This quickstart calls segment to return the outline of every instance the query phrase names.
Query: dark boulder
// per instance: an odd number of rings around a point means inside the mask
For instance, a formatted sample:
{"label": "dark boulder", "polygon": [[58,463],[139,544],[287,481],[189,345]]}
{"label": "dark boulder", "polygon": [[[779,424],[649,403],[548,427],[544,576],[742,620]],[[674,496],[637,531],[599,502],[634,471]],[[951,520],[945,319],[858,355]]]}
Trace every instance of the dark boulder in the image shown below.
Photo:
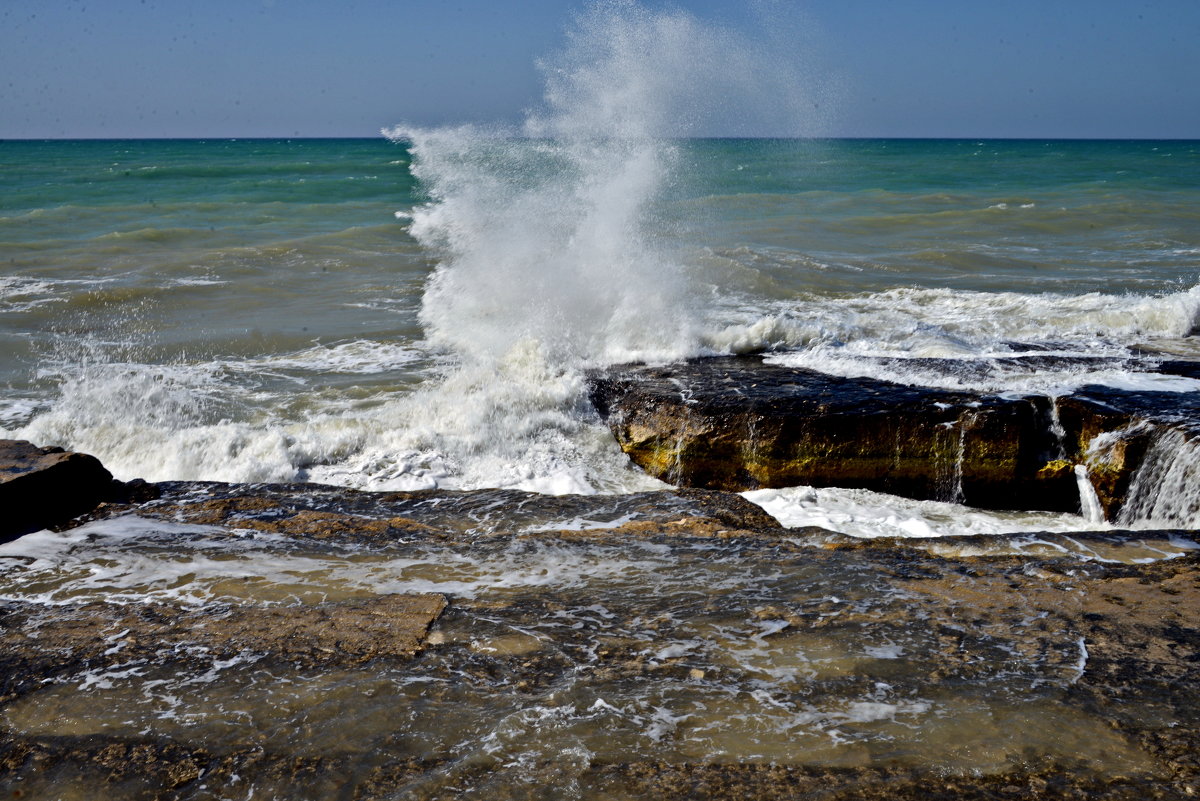
{"label": "dark boulder", "polygon": [[[665,366],[622,365],[591,376],[591,400],[631,459],[650,474],[676,485],[733,491],[799,485],[863,488],[915,498],[959,502],[983,508],[1075,512],[1082,508],[1075,467],[1084,467],[1105,518],[1114,521],[1129,503],[1137,505],[1134,480],[1143,464],[1160,457],[1165,436],[1188,441],[1200,433],[1200,392],[1163,392],[1088,386],[1067,397],[995,395],[904,385],[875,379],[838,377],[764,362],[761,356],[712,358]],[[1184,375],[1190,362],[1131,364],[1121,366]],[[986,372],[987,366],[966,361],[946,368]],[[938,360],[923,360],[922,366],[936,371]]]}
{"label": "dark boulder", "polygon": [[40,448],[26,441],[0,439],[0,541],[7,541],[25,533],[63,523],[94,508],[125,485],[118,484],[114,487],[113,477],[96,458],[87,454],[68,452],[56,447]]}
{"label": "dark boulder", "polygon": [[616,368],[593,377],[591,398],[626,453],[648,472],[673,484],[731,490],[802,485],[863,488],[916,498],[960,502],[984,508],[1075,511],[1079,506],[1074,476],[1053,430],[1051,399],[1044,397],[1003,397],[908,386],[865,378],[840,378],[808,370],[763,363],[759,357],[728,357],[659,367],[635,366]]}

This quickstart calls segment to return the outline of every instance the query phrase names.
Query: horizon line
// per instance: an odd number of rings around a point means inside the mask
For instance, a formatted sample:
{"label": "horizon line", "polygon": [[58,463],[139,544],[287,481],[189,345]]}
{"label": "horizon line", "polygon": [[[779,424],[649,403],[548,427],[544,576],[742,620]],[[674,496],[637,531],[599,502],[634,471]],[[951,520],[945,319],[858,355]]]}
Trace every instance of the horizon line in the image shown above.
{"label": "horizon line", "polygon": [[[962,135],[944,136],[877,135],[869,136],[712,136],[667,136],[650,138],[669,140],[733,141],[738,140],[788,141],[984,141],[1039,142],[1079,142],[1083,141],[1104,142],[1138,141],[1151,142],[1200,142],[1200,137],[1154,136],[969,136]],[[206,141],[382,141],[393,141],[382,135],[308,136],[287,135],[267,136],[95,136],[72,137],[66,136],[44,137],[0,137],[0,143],[69,142],[187,141],[191,142]],[[513,136],[504,138],[523,139],[543,139],[552,137]]]}

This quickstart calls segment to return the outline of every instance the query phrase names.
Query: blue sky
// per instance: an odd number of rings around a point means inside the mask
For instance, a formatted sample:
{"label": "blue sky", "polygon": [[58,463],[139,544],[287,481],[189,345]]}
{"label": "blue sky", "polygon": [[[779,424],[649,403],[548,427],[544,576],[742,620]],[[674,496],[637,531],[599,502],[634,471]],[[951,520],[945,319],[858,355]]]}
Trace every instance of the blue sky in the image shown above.
{"label": "blue sky", "polygon": [[[586,3],[576,0],[409,1],[225,0],[4,0],[0,5],[0,138],[214,136],[375,136],[381,127],[402,122],[425,126],[471,121],[516,121],[542,94],[535,60],[559,48],[572,18]],[[805,4],[774,0],[771,18],[788,33],[815,89],[831,88],[820,134],[835,136],[1094,137],[1200,138],[1200,3],[1195,0],[1132,1],[996,0],[990,3],[943,0],[822,0]],[[682,9],[717,25],[745,29],[755,17],[748,2],[681,0],[670,4],[646,1],[648,7]]]}

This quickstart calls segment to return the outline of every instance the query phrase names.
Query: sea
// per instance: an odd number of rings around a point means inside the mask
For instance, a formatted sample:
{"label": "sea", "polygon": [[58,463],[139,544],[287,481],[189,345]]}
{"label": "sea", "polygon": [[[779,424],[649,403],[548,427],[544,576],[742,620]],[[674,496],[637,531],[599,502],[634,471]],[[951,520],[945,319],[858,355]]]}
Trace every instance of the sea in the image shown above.
{"label": "sea", "polygon": [[[371,490],[503,487],[550,493],[625,493],[665,487],[630,465],[587,400],[585,372],[608,365],[763,351],[774,360],[834,373],[998,392],[1064,393],[1085,383],[1194,391],[1192,380],[1065,361],[1061,370],[1031,373],[1008,367],[981,375],[921,375],[919,357],[978,360],[1035,352],[1082,356],[1127,356],[1138,350],[1200,356],[1200,141],[1112,141],[537,137],[466,127],[396,130],[372,139],[4,141],[0,152],[0,436],[93,453],[120,479],[327,483]],[[1075,527],[1071,516],[1000,515],[846,489],[752,493],[792,524],[817,524],[861,536]]]}

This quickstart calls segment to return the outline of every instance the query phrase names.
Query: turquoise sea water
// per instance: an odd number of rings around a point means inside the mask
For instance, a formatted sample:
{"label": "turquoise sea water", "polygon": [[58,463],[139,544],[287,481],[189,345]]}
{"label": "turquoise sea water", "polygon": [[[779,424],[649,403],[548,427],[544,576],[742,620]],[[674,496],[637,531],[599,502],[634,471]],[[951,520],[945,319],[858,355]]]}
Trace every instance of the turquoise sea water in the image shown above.
{"label": "turquoise sea water", "polygon": [[[94,452],[122,478],[328,481],[362,487],[515,486],[553,491],[621,491],[654,485],[628,467],[582,398],[582,369],[599,364],[768,348],[834,372],[871,372],[868,356],[988,357],[1034,347],[1072,353],[1125,353],[1137,345],[1193,353],[1200,289],[1200,142],[1167,141],[669,140],[620,145],[419,132],[394,140],[0,141],[0,434]],[[1012,389],[1069,384],[1080,376],[1014,376]]]}

